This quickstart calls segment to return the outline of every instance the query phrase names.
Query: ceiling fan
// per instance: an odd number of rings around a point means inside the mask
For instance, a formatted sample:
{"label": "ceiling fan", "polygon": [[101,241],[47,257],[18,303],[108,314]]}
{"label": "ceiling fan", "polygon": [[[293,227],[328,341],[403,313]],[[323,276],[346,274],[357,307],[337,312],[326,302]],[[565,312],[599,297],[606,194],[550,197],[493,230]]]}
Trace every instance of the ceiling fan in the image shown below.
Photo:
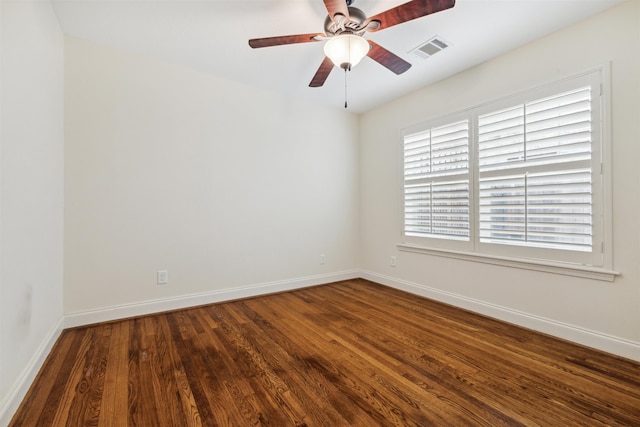
{"label": "ceiling fan", "polygon": [[455,5],[455,0],[412,0],[368,18],[365,13],[359,9],[350,6],[354,0],[323,0],[328,13],[324,25],[325,32],[250,39],[248,44],[253,48],[257,48],[311,42],[326,41],[324,49],[325,58],[309,84],[310,87],[321,87],[329,75],[334,65],[348,71],[358,63],[364,56],[368,56],[372,59],[396,74],[402,74],[411,67],[410,63],[372,41],[364,39],[363,35],[367,32],[379,31],[408,21],[451,8]]}

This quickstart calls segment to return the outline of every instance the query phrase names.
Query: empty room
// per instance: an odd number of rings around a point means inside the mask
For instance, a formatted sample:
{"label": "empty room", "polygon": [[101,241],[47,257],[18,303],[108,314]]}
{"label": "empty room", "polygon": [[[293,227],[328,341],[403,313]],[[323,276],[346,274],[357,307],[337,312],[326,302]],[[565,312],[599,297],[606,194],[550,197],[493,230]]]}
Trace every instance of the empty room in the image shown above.
{"label": "empty room", "polygon": [[640,41],[640,0],[0,0],[0,426],[640,426]]}

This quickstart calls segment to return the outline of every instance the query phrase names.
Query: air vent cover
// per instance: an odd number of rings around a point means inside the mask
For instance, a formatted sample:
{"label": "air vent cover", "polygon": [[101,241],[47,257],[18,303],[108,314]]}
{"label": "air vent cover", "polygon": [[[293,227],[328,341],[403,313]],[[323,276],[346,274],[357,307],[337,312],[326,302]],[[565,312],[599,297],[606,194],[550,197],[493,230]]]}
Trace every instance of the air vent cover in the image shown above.
{"label": "air vent cover", "polygon": [[435,36],[426,42],[415,48],[410,52],[424,59],[428,58],[441,51],[448,47],[449,47],[449,43],[444,41],[441,37]]}

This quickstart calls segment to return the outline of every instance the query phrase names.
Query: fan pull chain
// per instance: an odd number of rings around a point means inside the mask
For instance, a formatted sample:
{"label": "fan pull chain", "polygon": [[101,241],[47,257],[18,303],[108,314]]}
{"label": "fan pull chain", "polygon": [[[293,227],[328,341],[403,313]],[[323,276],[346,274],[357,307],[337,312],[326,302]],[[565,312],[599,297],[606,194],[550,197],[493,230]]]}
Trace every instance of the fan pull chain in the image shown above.
{"label": "fan pull chain", "polygon": [[345,72],[345,99],[344,108],[347,109],[347,75],[348,67],[346,67],[344,68]]}
{"label": "fan pull chain", "polygon": [[[350,70],[351,66],[350,62],[347,62],[345,68],[344,66],[345,74],[345,101],[344,108],[347,109],[347,72]],[[351,55],[351,43],[349,40],[348,46],[349,52],[348,56],[350,61]]]}

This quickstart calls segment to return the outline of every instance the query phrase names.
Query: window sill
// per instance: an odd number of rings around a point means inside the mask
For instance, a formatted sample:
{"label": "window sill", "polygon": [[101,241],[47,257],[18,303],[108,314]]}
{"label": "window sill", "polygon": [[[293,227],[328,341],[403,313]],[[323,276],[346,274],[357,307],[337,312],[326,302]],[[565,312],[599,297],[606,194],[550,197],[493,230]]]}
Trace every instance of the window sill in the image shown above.
{"label": "window sill", "polygon": [[503,266],[544,272],[611,282],[621,273],[614,271],[596,267],[551,262],[549,261],[528,259],[512,258],[448,250],[440,249],[434,249],[405,243],[396,245],[400,251],[418,253],[463,260]]}

